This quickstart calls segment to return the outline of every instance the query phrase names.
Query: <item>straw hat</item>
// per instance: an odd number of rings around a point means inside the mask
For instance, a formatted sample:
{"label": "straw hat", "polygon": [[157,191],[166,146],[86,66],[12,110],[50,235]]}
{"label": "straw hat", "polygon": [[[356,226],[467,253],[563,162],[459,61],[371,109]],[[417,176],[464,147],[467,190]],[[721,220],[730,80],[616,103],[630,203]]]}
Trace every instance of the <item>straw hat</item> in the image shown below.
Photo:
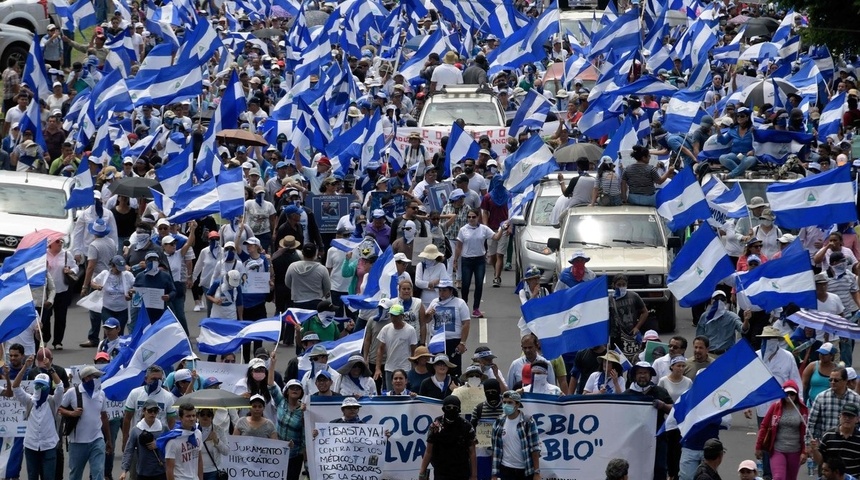
{"label": "straw hat", "polygon": [[431,243],[426,246],[420,254],[419,252],[419,257],[430,260],[436,260],[439,256],[444,257],[444,254],[441,253],[436,245]]}
{"label": "straw hat", "polygon": [[432,358],[434,354],[431,354],[426,346],[419,346],[415,348],[414,355],[408,358],[410,361],[414,362],[423,357]]}

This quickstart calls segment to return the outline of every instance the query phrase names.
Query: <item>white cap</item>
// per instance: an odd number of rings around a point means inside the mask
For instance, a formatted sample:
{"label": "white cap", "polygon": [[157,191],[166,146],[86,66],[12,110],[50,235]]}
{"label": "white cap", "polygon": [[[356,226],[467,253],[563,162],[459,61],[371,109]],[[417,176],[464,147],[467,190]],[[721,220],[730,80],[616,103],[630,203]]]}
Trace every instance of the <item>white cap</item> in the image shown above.
{"label": "white cap", "polygon": [[403,253],[402,252],[394,255],[393,259],[397,262],[405,262],[407,263],[411,262],[407,256]]}

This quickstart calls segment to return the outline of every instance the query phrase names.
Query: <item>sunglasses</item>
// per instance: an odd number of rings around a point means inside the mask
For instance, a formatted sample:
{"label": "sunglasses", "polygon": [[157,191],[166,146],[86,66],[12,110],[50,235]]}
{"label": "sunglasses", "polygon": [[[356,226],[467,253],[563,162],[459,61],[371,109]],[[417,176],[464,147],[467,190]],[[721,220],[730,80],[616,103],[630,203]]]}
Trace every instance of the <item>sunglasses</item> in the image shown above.
{"label": "sunglasses", "polygon": [[199,412],[198,415],[198,417],[206,418],[210,417],[214,417],[214,415],[213,413],[205,412]]}
{"label": "sunglasses", "polygon": [[830,381],[828,382],[833,383],[838,383],[842,381],[842,379],[834,379],[832,378],[828,380]]}
{"label": "sunglasses", "polygon": [[158,408],[151,408],[144,410],[149,413],[158,413],[160,409]]}
{"label": "sunglasses", "polygon": [[478,217],[474,215],[471,215],[467,216],[467,219],[477,219]]}

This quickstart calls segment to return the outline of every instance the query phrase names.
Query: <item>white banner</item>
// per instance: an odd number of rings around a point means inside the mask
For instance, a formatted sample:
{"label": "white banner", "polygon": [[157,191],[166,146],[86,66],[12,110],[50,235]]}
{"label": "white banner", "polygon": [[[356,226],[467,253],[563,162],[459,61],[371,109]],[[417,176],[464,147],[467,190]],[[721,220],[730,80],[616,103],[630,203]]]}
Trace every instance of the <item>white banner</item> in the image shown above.
{"label": "white banner", "polygon": [[[631,465],[629,480],[644,480],[653,478],[653,465],[655,453],[656,412],[650,401],[638,400],[633,396],[568,397],[564,400],[542,395],[528,395],[524,400],[524,411],[536,420],[542,445],[540,466],[542,477],[560,480],[590,478],[594,472],[602,472],[610,459],[625,458]],[[400,399],[396,397],[376,397],[372,399],[361,399],[360,417],[368,424],[380,424],[392,433],[386,449],[383,480],[416,480],[426,445],[427,431],[434,418],[441,415],[441,402],[429,399]],[[328,422],[341,416],[340,401],[319,401],[315,399],[305,414],[306,438],[312,438],[312,426],[319,422]],[[479,447],[488,444],[493,426],[488,422],[478,428]],[[314,471],[315,458],[308,456],[309,471]],[[479,478],[489,478],[488,472],[481,471]]]}
{"label": "white banner", "polygon": [[317,436],[313,440],[313,457],[319,460],[316,465],[317,470],[313,472],[309,470],[310,478],[322,480],[338,480],[342,479],[359,480],[378,480],[382,478],[386,445],[385,429],[382,425],[331,423],[316,423]]}
{"label": "white banner", "polygon": [[227,471],[230,479],[238,480],[281,479],[285,478],[288,466],[289,452],[288,443],[284,441],[253,437],[228,435],[229,455],[222,457],[219,467]]}
{"label": "white banner", "polygon": [[[10,398],[0,397],[0,437],[6,438],[9,437],[23,437],[26,431],[25,409],[24,405],[20,403],[13,397]],[[30,381],[22,381],[21,385],[25,390],[30,391]],[[5,390],[5,381],[0,387]]]}
{"label": "white banner", "polygon": [[221,363],[196,360],[195,367],[199,378],[204,380],[210,377],[214,377],[222,382],[222,389],[236,393],[234,389],[240,380],[244,380],[246,377],[248,365],[239,363]]}
{"label": "white banner", "polygon": [[[435,417],[441,415],[441,402],[431,399],[419,400],[408,397],[397,397],[379,396],[371,399],[363,397],[359,400],[361,404],[360,416],[365,423],[382,425],[384,429],[391,432],[384,453],[380,461],[384,462],[382,478],[396,480],[417,480],[421,462],[426,448],[427,432]],[[314,397],[305,413],[305,439],[311,439],[313,426],[318,423],[327,423],[342,416],[340,407],[342,400],[321,400]],[[308,455],[308,472],[318,472],[316,457]]]}
{"label": "white banner", "polygon": [[[450,127],[443,129],[408,127],[402,127],[397,129],[394,141],[395,141],[400,152],[404,154],[410,145],[408,140],[409,136],[412,132],[419,132],[422,137],[422,144],[426,149],[428,158],[441,151],[441,138],[450,134]],[[490,139],[493,149],[499,156],[498,160],[500,168],[503,168],[503,159],[507,157],[508,153],[506,149],[507,141],[507,128],[489,128],[477,129],[467,126],[466,131],[472,133],[476,142],[483,135],[487,135]],[[460,159],[454,159],[454,163]]]}

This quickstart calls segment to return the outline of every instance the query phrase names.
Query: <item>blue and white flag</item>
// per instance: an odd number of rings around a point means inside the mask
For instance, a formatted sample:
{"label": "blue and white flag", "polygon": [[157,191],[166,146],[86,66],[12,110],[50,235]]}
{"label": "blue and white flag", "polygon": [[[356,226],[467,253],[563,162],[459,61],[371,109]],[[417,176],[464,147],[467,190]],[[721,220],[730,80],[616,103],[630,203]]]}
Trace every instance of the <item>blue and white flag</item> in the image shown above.
{"label": "blue and white flag", "polygon": [[343,296],[343,302],[353,310],[366,309],[376,309],[379,305],[379,300],[390,298],[396,298],[398,294],[397,287],[398,280],[396,266],[394,261],[392,248],[389,246],[377,259],[373,264],[368,274],[368,280],[364,290],[361,294]]}
{"label": "blue and white flag", "polygon": [[336,238],[331,241],[331,246],[335,248],[344,252],[351,252],[358,247],[362,240],[361,238],[352,238],[346,239],[340,238]]}
{"label": "blue and white flag", "polygon": [[557,35],[559,31],[559,10],[554,4],[545,9],[538,19],[527,26],[519,29],[512,35],[504,39],[499,46],[487,55],[487,61],[491,64],[487,74],[492,75],[508,68],[518,68],[524,63],[539,61],[546,56],[543,46],[553,35]]}
{"label": "blue and white flag", "polygon": [[517,137],[521,132],[536,129],[542,128],[550,111],[552,105],[549,100],[535,89],[530,89],[518,109],[509,129],[508,135],[511,137]]}
{"label": "blue and white flag", "polygon": [[43,239],[30,247],[16,250],[14,254],[6,259],[0,268],[0,281],[5,281],[19,271],[24,271],[31,287],[39,287],[45,285],[46,281],[47,267],[47,240]]}
{"label": "blue and white flag", "polygon": [[136,107],[148,104],[168,104],[173,102],[190,98],[201,94],[203,77],[201,67],[190,59],[182,64],[175,64],[170,68],[161,70],[154,78],[144,79],[131,79],[127,82],[130,96]]}
{"label": "blue and white flag", "polygon": [[31,327],[37,316],[30,286],[25,271],[19,271],[0,283],[0,343],[12,339]]}
{"label": "blue and white flag", "polygon": [[847,92],[842,92],[831,99],[824,108],[819,119],[818,138],[820,142],[826,142],[829,136],[837,134],[840,130],[843,113],[847,107]]}
{"label": "blue and white flag", "polygon": [[26,84],[35,95],[37,99],[46,100],[51,93],[51,84],[49,79],[41,45],[41,37],[35,33],[32,41],[21,78],[22,83]]}
{"label": "blue and white flag", "polygon": [[612,351],[616,353],[621,360],[622,371],[625,372],[631,369],[633,365],[631,363],[627,357],[616,343]]}
{"label": "blue and white flag", "polygon": [[757,406],[785,396],[781,386],[744,338],[725,353],[712,362],[710,366],[698,375],[691,388],[680,397],[667,417],[663,430],[679,429],[683,437],[695,432],[710,420],[738,411]]}
{"label": "blue and white flag", "polygon": [[693,233],[673,261],[667,279],[667,286],[678,300],[680,307],[690,307],[709,300],[719,282],[731,275],[735,270],[723,244],[709,225],[704,224]]}
{"label": "blue and white flag", "polygon": [[477,160],[480,149],[480,147],[471,134],[467,132],[458,123],[453,123],[450,132],[448,142],[446,146],[445,164],[444,169],[445,178],[450,177],[452,166],[467,158],[469,158]]}
{"label": "blue and white flag", "polygon": [[706,219],[711,215],[701,187],[697,181],[691,168],[686,168],[681,170],[679,174],[674,177],[671,182],[657,192],[656,197],[657,212],[668,221],[667,227],[672,231],[676,231],[688,226],[698,220]]}
{"label": "blue and white flag", "polygon": [[641,42],[641,29],[638,9],[632,9],[613,21],[611,25],[601,29],[592,36],[592,47],[591,52],[592,58],[605,53],[612,49],[619,51],[627,49],[638,49]]}
{"label": "blue and white flag", "polygon": [[[363,346],[365,331],[366,330],[362,329],[337,340],[321,343],[327,350],[329,356],[327,363],[329,369],[336,370],[347,364],[348,360],[351,355],[360,353]],[[298,369],[300,379],[303,374],[311,369],[312,364],[307,354],[299,357]]]}
{"label": "blue and white flag", "polygon": [[791,154],[799,154],[806,150],[813,139],[813,135],[800,132],[794,132],[782,130],[760,129],[752,129],[753,137],[753,148],[757,157],[764,162],[783,164]]}
{"label": "blue and white flag", "polygon": [[291,323],[297,326],[304,324],[305,322],[318,314],[316,310],[297,308],[288,308],[284,315],[284,321]]}
{"label": "blue and white flag", "polygon": [[444,40],[442,30],[439,29],[434,32],[424,37],[414,55],[400,67],[400,72],[406,81],[410,81],[418,79],[430,54],[434,53],[441,56],[445,51],[447,46]]}
{"label": "blue and white flag", "polygon": [[698,127],[700,120],[706,113],[701,107],[706,95],[707,90],[694,91],[689,88],[676,92],[669,101],[668,107],[663,127],[667,132],[685,134]]}
{"label": "blue and white flag", "polygon": [[702,147],[697,159],[699,161],[706,161],[712,159],[716,160],[723,155],[731,152],[731,144],[726,145],[722,144],[718,141],[718,135],[715,134],[707,139]]}
{"label": "blue and white flag", "polygon": [[219,211],[222,218],[228,219],[232,219],[244,214],[244,181],[242,169],[230,169],[222,171],[216,178],[217,193],[219,204]]}
{"label": "blue and white flag", "polygon": [[[217,186],[215,178],[210,178],[204,182],[187,189],[180,191],[177,195],[172,198],[174,207],[173,211],[166,217],[173,223],[183,223],[188,221],[197,219],[220,212],[220,206]],[[161,193],[151,189],[150,190],[158,204]]]}
{"label": "blue and white flag", "polygon": [[154,197],[162,201],[155,201],[161,212],[172,213],[173,209],[173,203],[172,199],[179,194],[180,190],[184,190],[193,186],[193,181],[192,177],[193,169],[193,144],[191,141],[180,153],[176,155],[156,170],[156,176],[163,190],[163,196]]}
{"label": "blue and white flag", "polygon": [[132,339],[127,348],[121,349],[120,354],[109,364],[101,381],[102,389],[108,399],[115,401],[125,400],[132,389],[142,385],[148,366],[157,365],[165,369],[170,369],[177,362],[186,356],[192,354],[191,345],[181,325],[169,309],[164,312],[161,318],[143,331],[141,335]]}
{"label": "blue and white flag", "polygon": [[632,151],[633,147],[639,143],[639,138],[634,126],[632,115],[627,115],[624,120],[612,136],[603,153],[604,156],[608,156],[614,161],[618,159]]}
{"label": "blue and white flag", "polygon": [[71,4],[74,22],[79,31],[82,31],[90,27],[97,25],[98,21],[93,2],[88,0],[78,0]]}
{"label": "blue and white flag", "polygon": [[242,321],[223,319],[205,318],[200,323],[200,333],[198,337],[198,350],[202,353],[214,355],[222,355],[236,351],[243,345],[252,341],[258,341],[279,342],[282,323],[280,316],[251,321]]}
{"label": "blue and white flag", "polygon": [[706,175],[707,180],[702,187],[706,199],[710,208],[728,218],[742,218],[747,217],[749,213],[744,195],[739,183],[735,183],[730,190],[716,175]]}
{"label": "blue and white flag", "polygon": [[[767,312],[780,308],[792,303],[802,308],[817,309],[817,301],[813,273],[810,265],[808,253],[804,250],[788,252],[784,250],[780,258],[766,262],[747,272],[741,272],[736,275],[737,299],[739,307],[745,309],[763,310]],[[774,200],[768,197],[772,205],[777,204]]]}
{"label": "blue and white flag", "polygon": [[609,303],[606,277],[600,276],[593,280],[553,293],[548,296],[531,300],[520,307],[529,330],[541,340],[542,354],[548,358],[555,358],[567,353],[589,348],[606,343],[609,337]]}
{"label": "blue and white flag", "polygon": [[533,135],[520,146],[517,151],[510,155],[505,160],[504,187],[512,194],[522,193],[529,186],[538,182],[545,176],[560,170],[552,153],[539,135]]}
{"label": "blue and white flag", "polygon": [[99,81],[92,90],[90,105],[90,114],[99,125],[106,122],[110,114],[115,111],[122,112],[130,112],[133,110],[132,105],[126,82],[119,70],[113,70]]}
{"label": "blue and white flag", "polygon": [[[41,113],[41,107],[38,99],[34,98],[30,102],[24,114],[19,123],[19,128],[22,133],[28,130],[33,131],[33,141],[41,147],[46,153],[48,150],[47,145],[44,139],[42,126]],[[18,160],[32,167],[36,159],[36,156],[21,155]]]}
{"label": "blue and white flag", "polygon": [[778,226],[788,229],[798,229],[808,226],[858,221],[855,203],[854,183],[851,176],[851,164],[847,165],[789,183],[775,183],[768,186],[766,192]]}
{"label": "blue and white flag", "polygon": [[444,325],[438,328],[433,334],[427,346],[430,353],[436,355],[434,354],[438,354],[445,353],[446,337],[445,329]]}
{"label": "blue and white flag", "polygon": [[78,166],[77,170],[73,178],[72,187],[66,204],[65,209],[71,209],[87,207],[93,205],[94,191],[93,177],[89,169],[89,162],[82,161]]}

